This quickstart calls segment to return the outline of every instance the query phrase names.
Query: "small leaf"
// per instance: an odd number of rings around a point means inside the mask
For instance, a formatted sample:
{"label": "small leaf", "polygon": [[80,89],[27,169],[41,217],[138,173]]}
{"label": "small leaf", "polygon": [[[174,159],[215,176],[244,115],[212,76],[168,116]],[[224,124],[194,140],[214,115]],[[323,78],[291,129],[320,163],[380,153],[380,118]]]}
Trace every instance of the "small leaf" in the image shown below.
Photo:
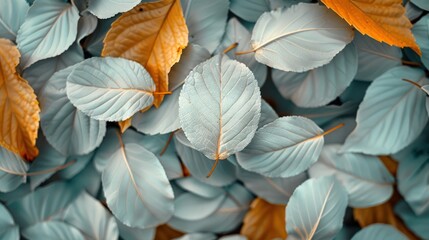
{"label": "small leaf", "polygon": [[256,60],[271,67],[285,71],[301,72],[309,70],[326,64],[352,40],[353,36],[353,32],[349,26],[332,12],[322,6],[311,4],[301,3],[286,9],[277,9],[263,14],[258,20],[253,31],[252,38],[252,50],[248,52],[255,52],[255,56]]}
{"label": "small leaf", "polygon": [[19,226],[15,225],[14,221],[11,215],[4,205],[0,204],[0,238],[3,239],[12,240],[16,240],[20,239],[19,232]]}
{"label": "small leaf", "polygon": [[305,182],[295,190],[286,208],[286,229],[289,236],[301,239],[332,239],[342,227],[348,199],[346,190],[341,185],[333,176],[329,177],[323,177],[315,179],[310,179]]}
{"label": "small leaf", "polygon": [[131,117],[134,113],[147,107],[151,106],[154,98],[153,94],[155,87],[149,74],[140,64],[126,59],[106,57],[107,58],[90,58],[75,67],[67,79],[67,95],[73,105],[92,118],[104,121],[121,121]]}
{"label": "small leaf", "polygon": [[79,20],[78,23],[78,31],[76,39],[76,42],[80,44],[81,40],[89,35],[93,32],[94,32],[97,26],[98,21],[97,17],[88,12],[82,12],[81,15],[82,15]]}
{"label": "small leaf", "polygon": [[16,71],[17,64],[18,66],[20,54],[17,48],[8,40],[4,39],[0,39],[0,107],[1,111],[0,116],[0,145],[14,152],[19,154],[24,158],[28,160],[32,160],[38,155],[38,151],[35,146],[39,124],[39,114],[40,110],[34,93],[27,81],[20,77]]}
{"label": "small leaf", "polygon": [[380,239],[399,240],[407,240],[408,238],[400,232],[390,225],[384,224],[374,224],[367,227],[366,227],[353,236],[352,240],[359,240],[376,239]]}
{"label": "small leaf", "polygon": [[27,181],[26,175],[29,168],[28,164],[18,155],[0,146],[0,192],[8,192],[12,191],[16,189],[23,183]]}
{"label": "small leaf", "polygon": [[260,198],[256,198],[252,203],[251,208],[245,217],[243,222],[243,226],[239,233],[245,236],[250,240],[267,239],[275,239],[277,238],[286,239],[287,235],[285,229],[285,205],[277,205],[271,204],[267,202]]}
{"label": "small leaf", "polygon": [[104,19],[112,17],[118,13],[125,12],[129,11],[130,10],[142,1],[140,0],[129,0],[122,2],[123,1],[111,0],[89,0],[88,3],[88,11],[89,11],[93,14],[99,18]]}
{"label": "small leaf", "polygon": [[18,47],[22,55],[20,64],[24,70],[25,69],[37,61],[59,55],[68,49],[76,39],[79,16],[79,12],[77,8],[72,5],[59,0],[37,0],[31,7],[25,20],[18,32],[17,39]]}
{"label": "small leaf", "polygon": [[229,156],[243,149],[251,140],[256,130],[260,115],[260,108],[261,103],[260,92],[257,82],[250,70],[244,65],[221,55],[217,55],[198,65],[188,76],[182,89],[179,99],[179,115],[182,126],[186,136],[194,148],[202,153],[210,159],[219,160],[225,159]]}
{"label": "small leaf", "polygon": [[[188,30],[181,10],[180,0],[164,0],[159,2],[147,3],[142,3],[126,13],[120,16],[112,25],[104,40],[103,56],[121,57],[138,62],[145,67],[152,77],[156,87],[156,91],[161,93],[168,91],[168,74],[173,64],[179,61],[182,50],[188,45]],[[163,98],[163,94],[155,95],[154,106],[159,107]]]}
{"label": "small leaf", "polygon": [[246,170],[256,172],[268,177],[289,177],[297,175],[310,167],[313,163],[317,161],[323,146],[325,133],[311,120],[303,117],[291,116],[293,117],[282,117],[264,126],[257,131],[251,143],[242,151],[237,154],[238,163]]}
{"label": "small leaf", "polygon": [[46,222],[42,222],[30,227],[23,230],[22,233],[23,236],[28,239],[40,240],[47,239],[51,239],[74,240],[84,240],[84,237],[80,231],[74,227],[65,223],[58,221],[48,221]]}
{"label": "small leaf", "polygon": [[[131,240],[150,239],[154,239],[155,231],[155,229],[153,228],[139,229],[141,228],[132,228],[125,225],[118,220],[116,220],[119,230],[120,235],[122,239]],[[159,240],[158,238],[155,239]],[[170,240],[170,239],[171,238],[167,239]]]}
{"label": "small leaf", "polygon": [[182,194],[176,198],[174,203],[175,207],[174,217],[186,220],[192,221],[204,219],[208,217],[215,212],[224,201],[225,201],[226,195],[225,193],[210,199],[193,194],[188,192]]}
{"label": "small leaf", "polygon": [[190,192],[202,197],[209,198],[214,198],[225,193],[225,189],[221,187],[216,187],[198,180],[199,179],[189,176],[191,177],[180,178],[182,179],[177,179],[175,182],[178,186],[186,191]]}
{"label": "small leaf", "polygon": [[351,25],[355,27],[361,33],[369,36],[380,42],[384,42],[390,45],[401,47],[410,47],[417,53],[421,55],[420,49],[419,49],[411,32],[412,25],[405,15],[405,9],[402,5],[402,0],[330,0],[321,0],[326,6],[334,11]]}
{"label": "small leaf", "polygon": [[23,23],[27,14],[29,7],[28,3],[24,0],[2,0],[2,6],[0,9],[0,38],[5,38],[14,41],[16,38],[17,33],[19,29]]}

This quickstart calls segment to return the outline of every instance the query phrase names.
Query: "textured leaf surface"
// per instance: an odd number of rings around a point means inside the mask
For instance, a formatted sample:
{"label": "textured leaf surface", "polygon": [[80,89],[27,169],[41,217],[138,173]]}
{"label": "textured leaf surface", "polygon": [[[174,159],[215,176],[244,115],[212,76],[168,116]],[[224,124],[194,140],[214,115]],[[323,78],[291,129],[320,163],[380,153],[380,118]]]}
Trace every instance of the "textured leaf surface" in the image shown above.
{"label": "textured leaf surface", "polygon": [[402,66],[394,68],[385,73],[374,81],[367,90],[364,100],[360,105],[357,114],[357,126],[346,140],[344,147],[346,151],[359,152],[375,155],[385,155],[397,152],[405,147],[418,137],[428,120],[428,115],[425,109],[425,93],[415,86],[401,79],[406,79],[417,83],[423,85],[428,82],[422,70]]}
{"label": "textured leaf surface", "polygon": [[148,72],[138,63],[126,59],[106,57],[107,58],[90,58],[75,67],[67,79],[67,95],[73,105],[92,118],[105,121],[121,121],[129,118],[136,112],[152,105],[155,86]]}
{"label": "textured leaf surface", "polygon": [[55,73],[47,82],[41,93],[41,127],[49,143],[58,151],[65,155],[83,155],[92,151],[101,144],[106,131],[106,122],[93,119],[88,116],[74,107],[67,97],[66,88],[67,78],[75,68],[72,66]]}
{"label": "textured leaf surface", "polygon": [[323,177],[315,179],[310,179],[305,182],[295,190],[286,208],[286,228],[288,235],[303,239],[332,239],[342,227],[343,223],[343,219],[347,205],[347,192],[332,175],[331,177]]}
{"label": "textured leaf surface", "polygon": [[310,168],[309,173],[312,178],[329,175],[334,175],[344,187],[347,191],[349,195],[349,205],[352,207],[367,207],[374,206],[387,201],[391,196],[393,192],[393,187],[394,179],[380,160],[375,156],[370,156],[357,153],[340,153],[341,145],[333,144],[335,145],[328,145],[324,147],[318,161]]}
{"label": "textured leaf surface", "polygon": [[75,41],[77,34],[77,30],[79,15],[78,9],[73,5],[57,0],[38,0],[32,5],[24,22],[18,32],[17,39],[18,47],[22,55],[20,64],[23,69],[28,67],[37,61],[59,55],[68,49],[71,44]]}
{"label": "textured leaf surface", "polygon": [[89,0],[88,3],[88,10],[92,13],[99,18],[104,19],[112,17],[118,13],[122,12],[126,12],[130,10],[142,1],[140,0],[129,0],[125,1],[115,0]]}
{"label": "textured leaf surface", "polygon": [[39,114],[40,110],[34,93],[27,81],[20,77],[16,71],[17,64],[18,66],[20,54],[17,48],[8,40],[4,39],[0,39],[0,123],[0,145],[20,155],[28,160],[32,160],[38,155],[38,151],[35,146],[39,124]]}
{"label": "textured leaf surface", "polygon": [[353,236],[352,240],[357,240],[378,239],[385,239],[400,240],[404,240],[408,239],[407,237],[390,225],[384,224],[373,224],[363,229]]}
{"label": "textured leaf surface", "polygon": [[426,68],[427,69],[429,69],[429,39],[428,41],[429,35],[429,16],[423,16],[419,21],[415,23],[412,29],[412,33],[413,33],[420,48],[422,52],[421,60]]}
{"label": "textured leaf surface", "polygon": [[26,174],[29,168],[28,164],[24,162],[24,160],[18,155],[0,146],[0,192],[9,192],[14,190],[20,186],[21,184],[26,182],[27,180]]}
{"label": "textured leaf surface", "polygon": [[261,103],[260,92],[257,82],[249,69],[244,65],[221,55],[217,55],[200,64],[192,70],[186,79],[179,98],[179,115],[182,128],[193,147],[211,159],[221,160],[243,149],[250,141],[256,130],[260,115]]}
{"label": "textured leaf surface", "polygon": [[358,31],[371,37],[380,42],[385,42],[390,45],[394,45],[400,47],[410,47],[417,53],[421,54],[420,50],[416,43],[411,31],[412,24],[405,15],[405,9],[402,5],[402,0],[321,0],[326,6],[334,11],[351,25],[353,25]]}
{"label": "textured leaf surface", "polygon": [[0,204],[0,238],[5,239],[16,240],[20,239],[19,232],[19,227],[15,224],[13,219],[11,215],[4,205]]}
{"label": "textured leaf surface", "polygon": [[1,3],[2,6],[0,10],[0,38],[5,38],[14,41],[16,38],[17,33],[20,27],[24,21],[28,11],[29,7],[28,3],[24,0],[2,0]]}
{"label": "textured leaf surface", "polygon": [[250,240],[255,239],[273,239],[278,238],[285,239],[287,235],[285,228],[285,205],[277,205],[271,204],[267,202],[260,198],[256,198],[252,203],[251,208],[245,217],[243,222],[243,226],[240,231],[241,234],[245,236]]}
{"label": "textured leaf surface", "polygon": [[257,131],[251,143],[241,152],[237,153],[237,159],[239,163],[244,169],[262,174],[268,177],[291,177],[303,172],[316,162],[320,154],[324,142],[323,135],[323,130],[318,127],[314,122],[307,118],[292,116],[294,117],[282,117],[264,126]]}
{"label": "textured leaf surface", "polygon": [[272,77],[275,84],[282,96],[293,101],[297,106],[304,107],[319,107],[327,104],[339,96],[349,85],[354,78],[358,68],[358,61],[356,49],[353,44],[349,44],[346,48],[342,50],[339,54],[335,56],[331,62],[321,67],[319,67],[303,73],[286,72],[274,69],[272,72]]}
{"label": "textured leaf surface", "polygon": [[252,45],[256,60],[271,67],[285,71],[301,72],[321,66],[331,61],[333,57],[345,47],[353,39],[353,32],[349,26],[332,12],[322,6],[311,4],[301,3],[286,9],[277,9],[262,15],[258,20],[253,31],[252,38]]}
{"label": "textured leaf surface", "polygon": [[118,131],[112,129],[107,132],[105,145],[112,147],[111,154],[104,160],[108,163],[103,171],[102,176],[103,187],[109,208],[110,208],[115,216],[128,226],[144,228],[155,226],[167,221],[171,217],[174,208],[173,203],[174,196],[172,189],[162,166],[156,156],[144,148],[141,144],[141,135],[129,129],[121,136]]}
{"label": "textured leaf surface", "polygon": [[[163,1],[148,3],[143,3],[135,7],[130,11],[120,16],[112,25],[104,40],[103,56],[121,57],[136,61],[145,67],[152,77],[156,87],[156,92],[164,92],[168,91],[168,74],[173,64],[179,61],[182,50],[188,45],[188,30],[181,10],[180,0],[165,0]],[[162,100],[162,95],[156,95],[154,104],[158,107]]]}
{"label": "textured leaf surface", "polygon": [[72,226],[62,222],[58,221],[49,221],[47,222],[42,222],[30,227],[23,230],[22,235],[28,239],[40,240],[47,239],[52,239],[73,240],[85,240],[84,236],[79,232],[79,230]]}

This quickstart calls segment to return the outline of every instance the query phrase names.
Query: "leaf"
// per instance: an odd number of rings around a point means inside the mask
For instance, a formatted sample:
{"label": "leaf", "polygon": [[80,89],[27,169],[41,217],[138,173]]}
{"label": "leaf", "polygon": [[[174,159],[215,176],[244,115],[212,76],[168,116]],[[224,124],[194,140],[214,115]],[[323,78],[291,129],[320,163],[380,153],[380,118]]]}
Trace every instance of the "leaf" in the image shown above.
{"label": "leaf", "polygon": [[311,4],[301,3],[286,9],[277,9],[263,14],[258,20],[254,28],[252,35],[252,49],[248,52],[255,52],[255,56],[256,60],[271,67],[285,71],[301,72],[309,70],[326,64],[352,40],[353,36],[353,32],[349,26],[332,12],[322,6]]}
{"label": "leaf", "polygon": [[346,190],[341,185],[333,176],[307,180],[295,190],[286,208],[286,228],[288,235],[294,237],[302,239],[332,239],[342,227],[348,198]]}
{"label": "leaf", "polygon": [[155,239],[158,240],[169,240],[177,238],[183,235],[184,234],[176,230],[165,224],[157,227],[156,230]]}
{"label": "leaf", "polygon": [[132,121],[132,125],[140,132],[151,135],[164,134],[174,131],[181,128],[179,117],[179,103],[178,99],[185,79],[192,69],[200,63],[206,60],[210,57],[210,53],[204,48],[198,45],[190,44],[183,51],[180,61],[172,67],[169,76],[169,88],[172,94],[164,97],[163,104],[158,108],[152,108],[143,113],[139,112],[135,114]]}
{"label": "leaf", "polygon": [[16,38],[17,33],[19,29],[23,23],[27,14],[29,7],[28,3],[24,0],[2,0],[2,7],[0,10],[0,38],[5,38],[14,41]]}
{"label": "leaf", "polygon": [[23,183],[27,182],[27,172],[29,168],[28,164],[18,155],[0,146],[0,192],[10,192],[16,189]]}
{"label": "leaf", "polygon": [[190,221],[200,220],[208,217],[215,212],[224,201],[225,201],[226,195],[225,193],[210,199],[205,198],[192,193],[184,193],[175,198],[175,204],[174,202],[175,208],[174,217]]}
{"label": "leaf", "polygon": [[326,6],[334,11],[341,17],[363,34],[368,35],[377,41],[400,47],[410,47],[421,56],[421,52],[411,32],[412,25],[405,15],[405,9],[402,5],[402,0],[345,0],[321,0]]}
{"label": "leaf", "polygon": [[182,178],[181,179],[177,179],[175,182],[178,186],[184,190],[195,194],[202,197],[209,198],[214,198],[225,193],[225,189],[221,187],[216,187],[198,180],[198,179],[192,176],[188,177]]}
{"label": "leaf", "polygon": [[427,227],[429,223],[428,218],[429,220],[429,212],[426,212],[422,214],[418,215],[416,215],[410,207],[411,206],[407,205],[404,201],[402,201],[395,205],[395,212],[404,222],[407,227],[415,234],[420,238],[418,239],[427,239],[429,238],[429,234],[427,230]]}
{"label": "leaf", "polygon": [[[156,86],[156,91],[160,93],[168,91],[168,74],[173,64],[179,61],[182,50],[188,45],[188,30],[182,14],[181,6],[179,0],[164,0],[159,2],[149,3],[142,3],[120,16],[112,25],[104,40],[104,47],[102,52],[102,56],[122,57],[128,59],[136,61],[145,67],[150,74]],[[155,96],[154,105],[159,107],[164,95],[159,94]]]}
{"label": "leaf", "polygon": [[181,0],[183,13],[187,25],[189,30],[189,42],[205,47],[212,54],[219,44],[224,33],[228,15],[229,0],[218,0],[214,1],[208,0],[200,0],[196,1],[190,0]]}
{"label": "leaf", "polygon": [[41,60],[59,55],[68,49],[76,39],[79,16],[78,9],[74,6],[59,0],[37,0],[31,7],[25,20],[18,32],[17,39],[18,48],[22,54],[20,66],[24,69],[38,61]]}
{"label": "leaf", "polygon": [[82,44],[88,52],[92,54],[94,56],[101,56],[101,54],[103,47],[103,41],[107,33],[110,29],[111,25],[120,15],[116,15],[116,16],[111,18],[105,19],[98,19],[96,28],[92,34],[91,34],[83,40]]}
{"label": "leaf", "polygon": [[371,81],[378,77],[388,70],[394,67],[401,65],[401,59],[403,55],[400,48],[390,46],[385,43],[379,42],[367,36],[361,35],[360,33],[356,33],[353,41],[358,51],[358,70],[356,75],[356,79],[368,81]]}
{"label": "leaf", "polygon": [[238,163],[246,170],[258,173],[268,177],[291,177],[300,174],[311,166],[318,158],[322,149],[324,142],[323,136],[328,133],[322,131],[312,120],[302,117],[293,116],[291,117],[282,117],[264,126],[257,131],[251,143],[242,151],[237,154]]}
{"label": "leaf", "polygon": [[260,108],[261,103],[260,92],[257,82],[249,69],[244,65],[221,55],[217,55],[198,65],[187,77],[183,86],[179,99],[179,115],[182,126],[186,136],[194,148],[202,153],[208,158],[218,160],[226,159],[229,156],[243,149],[251,140],[256,130],[260,115]]}
{"label": "leaf", "polygon": [[76,42],[80,44],[81,40],[89,35],[93,32],[94,32],[98,23],[98,21],[97,17],[88,12],[82,12],[81,15],[82,15],[79,20],[78,23],[78,31],[76,39]]}
{"label": "leaf", "polygon": [[174,240],[216,240],[217,238],[215,234],[211,233],[189,233],[185,235],[180,237]]}
{"label": "leaf", "polygon": [[120,58],[110,58],[112,57],[100,58],[95,57],[85,60],[74,68],[67,79],[67,95],[73,105],[78,109],[92,118],[103,121],[121,121],[130,117],[136,112],[152,105],[154,97],[155,86],[148,72],[139,64],[133,61]]}
{"label": "leaf", "polygon": [[373,224],[363,229],[353,236],[352,240],[356,240],[377,239],[383,239],[400,240],[404,240],[408,239],[407,237],[397,230],[390,225],[384,224]]}
{"label": "leaf", "polygon": [[420,57],[421,60],[426,69],[429,69],[429,39],[428,41],[429,35],[429,16],[425,16],[415,23],[412,29],[412,33],[414,34],[416,41],[422,52],[422,54]]}
{"label": "leaf", "polygon": [[245,236],[250,240],[255,239],[273,239],[277,238],[286,239],[287,235],[285,229],[285,205],[274,205],[267,202],[260,198],[256,198],[252,203],[251,208],[244,218],[243,225],[239,233]]}
{"label": "leaf", "polygon": [[49,221],[47,222],[42,222],[23,230],[22,233],[23,236],[28,239],[40,240],[47,239],[53,239],[74,240],[84,240],[84,236],[79,232],[79,230],[72,226],[62,222],[56,221]]}
{"label": "leaf", "polygon": [[421,88],[425,91],[426,95],[427,93],[426,100],[426,108],[429,116],[429,85],[426,85]]}
{"label": "leaf", "polygon": [[268,1],[250,0],[231,0],[230,11],[239,17],[247,21],[252,22],[256,22],[258,19],[263,13],[271,10],[270,2]]}
{"label": "leaf", "polygon": [[32,160],[38,155],[38,151],[35,146],[39,124],[39,107],[33,90],[24,79],[19,76],[15,69],[19,62],[20,53],[16,47],[8,40],[4,39],[0,39],[0,107],[1,111],[0,118],[1,125],[0,130],[0,145],[20,155],[27,160]]}
{"label": "leaf", "polygon": [[108,130],[105,143],[99,148],[103,150],[103,145],[107,144],[112,149],[109,155],[106,156],[105,161],[108,162],[102,173],[102,180],[104,192],[107,200],[107,204],[114,215],[126,225],[132,227],[146,228],[155,226],[165,222],[170,218],[174,211],[173,200],[174,197],[172,189],[162,166],[157,158],[150,152],[141,145],[142,140],[141,135],[135,132],[130,129],[122,135],[116,130]]}
{"label": "leaf", "polygon": [[139,229],[141,228],[132,228],[125,225],[118,220],[116,221],[118,226],[120,235],[122,239],[132,240],[149,239],[154,239],[155,231],[155,229],[153,228]]}
{"label": "leaf", "polygon": [[124,2],[115,0],[89,0],[88,3],[88,11],[89,11],[93,14],[99,18],[104,19],[106,19],[112,17],[118,13],[125,12],[129,11],[130,10],[141,2],[141,0],[129,0]]}
{"label": "leaf", "polygon": [[428,11],[429,11],[429,3],[427,1],[423,0],[411,0],[411,2],[420,8],[425,10]]}
{"label": "leaf", "polygon": [[370,156],[357,153],[340,153],[341,145],[335,144],[333,145],[326,145],[323,149],[319,159],[309,170],[309,174],[313,178],[330,175],[334,175],[344,187],[348,193],[349,199],[348,205],[352,207],[367,207],[374,206],[387,201],[391,196],[393,192],[393,188],[394,178],[379,159],[375,156]]}
{"label": "leaf", "polygon": [[258,128],[262,127],[267,124],[270,123],[275,120],[279,117],[274,109],[263,99],[261,101],[261,115],[259,121]]}
{"label": "leaf", "polygon": [[331,62],[321,67],[316,68],[303,73],[286,72],[274,69],[272,72],[272,77],[275,84],[282,96],[293,101],[298,107],[317,107],[325,105],[337,98],[349,85],[353,80],[358,68],[357,60],[357,52],[355,47],[352,43],[345,47],[339,54],[335,56]]}
{"label": "leaf", "polygon": [[405,147],[415,140],[423,129],[428,120],[428,115],[425,111],[425,94],[414,85],[402,80],[403,78],[421,85],[429,81],[425,76],[423,70],[403,66],[394,68],[388,71],[375,80],[369,87],[357,113],[357,126],[346,140],[343,149],[352,152],[359,152],[372,155],[386,155],[397,152]]}
{"label": "leaf", "polygon": [[14,221],[11,215],[4,205],[0,203],[0,238],[5,239],[16,240],[20,239],[19,234],[19,226],[15,225]]}

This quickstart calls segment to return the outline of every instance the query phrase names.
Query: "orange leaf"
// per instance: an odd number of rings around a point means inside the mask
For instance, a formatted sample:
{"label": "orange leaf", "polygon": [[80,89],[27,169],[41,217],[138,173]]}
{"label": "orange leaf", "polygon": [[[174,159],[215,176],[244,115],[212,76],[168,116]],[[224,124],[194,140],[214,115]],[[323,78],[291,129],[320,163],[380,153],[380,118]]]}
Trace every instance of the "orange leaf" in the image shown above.
{"label": "orange leaf", "polygon": [[[188,45],[188,30],[181,10],[180,0],[164,0],[156,2],[143,3],[122,15],[113,23],[104,40],[103,56],[108,56],[121,57],[139,62],[146,68],[152,77],[156,85],[156,91],[160,93],[168,91],[168,74],[173,64],[179,61],[182,50]],[[157,94],[155,97],[154,105],[158,108],[163,98],[163,94]]]}
{"label": "orange leaf", "polygon": [[161,225],[156,228],[155,240],[168,240],[178,238],[185,234],[176,230],[165,224],[163,225]]}
{"label": "orange leaf", "polygon": [[285,205],[275,205],[268,202],[260,198],[256,198],[252,203],[250,211],[246,215],[244,219],[243,227],[241,229],[240,234],[246,236],[249,240],[268,239],[273,239],[278,238],[285,239],[287,236],[285,228]]}
{"label": "orange leaf", "polygon": [[0,39],[0,122],[0,145],[20,155],[27,160],[33,160],[38,154],[38,150],[35,146],[39,124],[39,114],[40,110],[33,90],[27,82],[27,81],[20,77],[16,71],[16,67],[19,62],[20,54],[17,48],[11,41],[4,39]]}
{"label": "orange leaf", "polygon": [[414,38],[411,31],[412,24],[406,16],[405,13],[405,9],[402,5],[402,0],[322,0],[323,3],[334,11],[351,25],[355,27],[360,32],[369,36],[378,41],[403,48],[404,47],[410,47],[421,56],[421,51]]}
{"label": "orange leaf", "polygon": [[118,124],[120,128],[121,133],[123,133],[130,127],[132,122],[132,118],[129,118],[123,121],[118,122]]}

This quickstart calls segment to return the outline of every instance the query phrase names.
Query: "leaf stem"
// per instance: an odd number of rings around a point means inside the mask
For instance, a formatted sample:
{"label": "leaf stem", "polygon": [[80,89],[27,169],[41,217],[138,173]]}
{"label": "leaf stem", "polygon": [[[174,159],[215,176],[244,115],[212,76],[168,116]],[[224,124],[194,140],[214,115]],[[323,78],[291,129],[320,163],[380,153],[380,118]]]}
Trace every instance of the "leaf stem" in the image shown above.
{"label": "leaf stem", "polygon": [[227,53],[238,46],[238,44],[239,43],[235,42],[234,43],[227,47],[223,52],[223,54],[226,54]]}
{"label": "leaf stem", "polygon": [[402,80],[411,84],[415,86],[421,90],[422,86],[419,84],[413,81],[406,79],[402,79]]}
{"label": "leaf stem", "polygon": [[159,155],[162,156],[166,151],[169,145],[172,140],[174,135],[177,130],[172,132],[171,132],[167,141],[164,146]]}
{"label": "leaf stem", "polygon": [[212,167],[210,171],[206,177],[207,178],[209,178],[213,173],[216,168],[219,161],[220,160],[218,156],[215,160],[215,162]]}
{"label": "leaf stem", "polygon": [[62,170],[68,167],[76,162],[76,160],[73,160],[63,165],[58,166],[53,168],[47,169],[40,171],[24,173],[21,173],[9,170],[4,168],[0,168],[0,170],[9,174],[20,176],[34,176],[46,174],[57,171]]}
{"label": "leaf stem", "polygon": [[405,60],[401,60],[402,64],[409,66],[412,66],[421,67],[421,64],[418,62],[409,61]]}
{"label": "leaf stem", "polygon": [[173,93],[171,91],[167,91],[165,92],[153,92],[153,95],[169,95]]}
{"label": "leaf stem", "polygon": [[236,52],[235,55],[242,55],[252,53],[256,51],[255,49],[251,49],[249,50],[238,52]]}
{"label": "leaf stem", "polygon": [[345,124],[343,123],[341,123],[337,125],[336,126],[329,129],[322,134],[320,135],[323,136],[327,135],[345,126]]}

